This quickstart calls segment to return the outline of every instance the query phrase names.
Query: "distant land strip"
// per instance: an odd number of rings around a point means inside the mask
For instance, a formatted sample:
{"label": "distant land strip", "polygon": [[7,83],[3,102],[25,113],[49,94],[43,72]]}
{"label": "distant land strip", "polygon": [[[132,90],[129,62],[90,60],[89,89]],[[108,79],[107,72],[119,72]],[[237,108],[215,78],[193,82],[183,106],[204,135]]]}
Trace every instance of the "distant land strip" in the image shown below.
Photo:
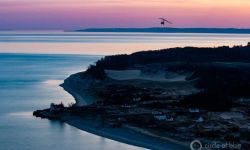
{"label": "distant land strip", "polygon": [[82,32],[136,32],[153,33],[215,33],[234,34],[250,34],[250,29],[231,28],[89,28],[85,29],[80,29],[75,31]]}

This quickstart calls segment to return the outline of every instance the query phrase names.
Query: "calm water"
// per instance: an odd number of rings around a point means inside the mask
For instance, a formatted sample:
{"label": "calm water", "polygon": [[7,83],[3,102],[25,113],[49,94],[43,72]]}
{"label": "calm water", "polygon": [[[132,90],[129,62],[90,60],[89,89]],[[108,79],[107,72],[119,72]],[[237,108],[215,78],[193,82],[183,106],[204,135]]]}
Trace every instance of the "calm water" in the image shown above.
{"label": "calm water", "polygon": [[194,33],[196,34],[188,33],[95,33],[73,32],[62,32],[58,31],[50,32],[16,32],[0,32],[0,52],[33,53],[56,53],[63,54],[61,53],[78,54],[107,54],[130,53],[137,51],[144,50],[155,50],[159,49],[172,47],[195,46],[205,46],[240,45],[238,44],[246,45],[250,40],[250,34],[204,34]]}
{"label": "calm water", "polygon": [[[129,53],[136,51],[181,46],[210,46],[244,44],[250,41],[250,35],[222,34],[170,34],[148,33],[92,33],[36,32],[0,32],[0,150],[45,150],[53,148],[59,150],[77,150],[81,149],[92,150],[100,149],[105,150],[120,149],[118,150],[133,149],[139,149],[141,148],[131,146],[96,136],[59,122],[37,119],[32,116],[32,110],[47,108],[52,101],[58,103],[62,101],[65,104],[73,102],[73,98],[58,86],[66,77],[73,73],[84,70],[91,63],[97,60],[100,56],[82,55],[62,55],[60,54],[96,54],[101,55],[106,54]],[[60,55],[50,55],[49,53],[56,53]],[[32,54],[20,54],[22,53],[34,53]]]}
{"label": "calm water", "polygon": [[100,57],[94,56],[55,55],[41,55],[19,54],[0,54],[0,150],[46,150],[50,149],[61,150],[94,150],[99,149],[106,150],[117,149],[121,150],[130,149],[141,149],[136,147],[131,146],[97,136],[77,129],[66,124],[55,121],[42,120],[32,116],[32,110],[47,108],[52,101],[58,103],[62,101],[65,104],[73,102],[73,98],[58,86],[67,76],[78,71],[83,70],[91,63],[97,60]]}

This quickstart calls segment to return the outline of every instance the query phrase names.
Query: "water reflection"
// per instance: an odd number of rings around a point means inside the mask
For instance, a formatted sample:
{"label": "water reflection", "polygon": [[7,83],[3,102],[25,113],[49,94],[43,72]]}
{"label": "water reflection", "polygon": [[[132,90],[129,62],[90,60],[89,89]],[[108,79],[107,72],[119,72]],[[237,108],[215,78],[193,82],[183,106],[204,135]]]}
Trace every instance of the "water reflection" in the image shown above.
{"label": "water reflection", "polygon": [[49,120],[50,126],[52,130],[57,129],[58,129],[62,132],[64,132],[65,128],[65,123],[61,121],[53,120]]}
{"label": "water reflection", "polygon": [[58,86],[64,82],[63,80],[47,80],[43,82],[45,84],[49,86]]}
{"label": "water reflection", "polygon": [[11,117],[25,118],[28,119],[29,118],[33,118],[33,112],[14,112],[10,113],[6,116]]}

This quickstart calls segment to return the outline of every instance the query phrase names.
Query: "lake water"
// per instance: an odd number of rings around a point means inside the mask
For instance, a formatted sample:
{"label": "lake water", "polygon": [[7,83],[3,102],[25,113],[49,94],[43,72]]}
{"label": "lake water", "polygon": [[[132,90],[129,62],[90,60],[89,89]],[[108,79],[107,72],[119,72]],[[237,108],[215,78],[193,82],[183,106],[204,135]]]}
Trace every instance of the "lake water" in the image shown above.
{"label": "lake water", "polygon": [[87,56],[65,55],[49,55],[19,54],[0,54],[0,150],[47,150],[51,149],[60,150],[95,150],[99,149],[106,150],[117,149],[121,150],[132,149],[141,149],[139,148],[103,138],[77,129],[66,124],[56,121],[42,120],[32,116],[32,110],[48,108],[51,102],[67,104],[73,102],[73,98],[60,87],[58,85],[63,82],[64,79],[71,74],[85,69],[89,64],[94,62],[100,57],[96,56]]}
{"label": "lake water", "polygon": [[[171,34],[149,33],[92,33],[36,32],[0,32],[0,150],[46,150],[50,149],[63,150],[81,150],[79,149],[94,150],[98,149],[109,150],[142,149],[136,147],[121,143],[104,138],[82,131],[63,123],[56,121],[42,120],[32,116],[32,110],[48,108],[51,102],[58,103],[62,102],[66,104],[73,102],[73,98],[58,85],[71,74],[84,70],[90,64],[94,62],[102,56],[90,55],[71,55],[74,54],[96,54],[101,55],[105,54],[128,53],[140,50],[156,49],[179,46],[209,46],[245,44],[250,40],[250,35],[216,34]],[[49,53],[57,53],[55,56]]]}
{"label": "lake water", "polygon": [[133,52],[143,50],[155,50],[165,48],[175,47],[194,46],[200,46],[204,47],[211,46],[219,46],[226,45],[230,46],[237,45],[246,45],[250,40],[250,34],[210,34],[188,33],[98,33],[76,32],[62,32],[58,31],[42,32],[33,31],[27,32],[18,32],[14,31],[12,32],[0,32],[0,52],[4,52],[7,53],[11,52],[20,53],[39,53],[80,54],[104,54],[102,55],[111,54],[131,53]]}

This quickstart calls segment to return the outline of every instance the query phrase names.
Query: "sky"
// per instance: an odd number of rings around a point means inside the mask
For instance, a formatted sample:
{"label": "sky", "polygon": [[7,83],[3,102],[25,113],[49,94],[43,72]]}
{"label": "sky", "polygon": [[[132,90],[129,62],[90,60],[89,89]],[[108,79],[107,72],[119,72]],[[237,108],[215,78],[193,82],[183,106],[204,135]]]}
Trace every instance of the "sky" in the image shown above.
{"label": "sky", "polygon": [[250,0],[0,0],[0,30],[10,29],[15,30],[70,30],[94,27],[94,28],[103,27],[115,28],[124,27],[157,27],[161,25],[157,18],[162,17],[166,18],[175,24],[168,26],[173,27],[205,27],[228,28],[250,28]]}

